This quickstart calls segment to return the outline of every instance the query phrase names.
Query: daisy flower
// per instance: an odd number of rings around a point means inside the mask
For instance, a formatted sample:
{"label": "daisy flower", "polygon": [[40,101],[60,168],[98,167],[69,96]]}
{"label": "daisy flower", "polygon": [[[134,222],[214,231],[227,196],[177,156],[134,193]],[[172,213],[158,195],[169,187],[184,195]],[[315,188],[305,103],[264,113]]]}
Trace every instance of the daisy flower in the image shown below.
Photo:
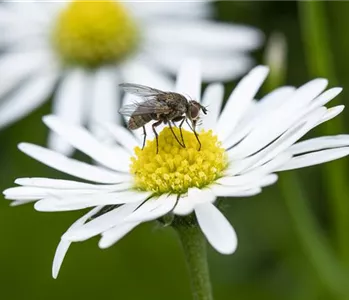
{"label": "daisy flower", "polygon": [[[203,63],[203,75],[205,80],[229,80],[241,75],[251,67],[252,60],[247,53],[261,45],[262,35],[258,30],[248,27],[216,22],[209,20],[213,8],[210,1],[164,1],[158,2],[105,0],[107,1],[72,1],[32,1],[25,2],[6,1],[0,4],[0,29],[2,33],[0,37],[0,72],[1,76],[0,95],[0,128],[8,125],[23,117],[39,106],[53,94],[52,113],[74,124],[87,125],[92,132],[99,135],[99,128],[94,125],[100,121],[119,122],[119,116],[115,113],[120,106],[118,82],[134,82],[157,86],[169,90],[174,89],[168,76],[177,72],[179,62],[185,57],[198,56]],[[68,155],[74,149],[54,134],[50,134],[48,143],[50,148]]]}
{"label": "daisy flower", "polygon": [[[63,259],[71,243],[85,240],[100,234],[99,248],[108,248],[141,223],[161,218],[179,220],[188,215],[196,222],[212,247],[222,254],[232,254],[237,246],[237,237],[233,228],[215,204],[217,197],[248,197],[260,193],[263,187],[273,184],[277,181],[276,172],[314,165],[340,158],[349,154],[349,135],[343,135],[320,137],[297,142],[303,136],[316,126],[337,116],[343,109],[342,105],[330,108],[324,106],[341,92],[341,88],[333,88],[326,91],[327,79],[315,79],[298,88],[287,86],[279,88],[257,101],[254,97],[267,76],[268,68],[263,66],[256,67],[239,82],[221,111],[224,91],[222,84],[210,84],[201,96],[201,80],[197,62],[188,62],[181,67],[177,78],[176,91],[195,99],[208,108],[209,113],[203,117],[199,135],[202,146],[200,152],[194,135],[189,129],[183,132],[186,148],[180,147],[167,126],[159,133],[159,151],[156,155],[156,141],[149,139],[142,151],[142,136],[136,131],[131,132],[121,126],[108,124],[103,127],[118,141],[116,146],[105,145],[95,139],[86,129],[69,124],[52,115],[44,117],[45,124],[77,149],[83,152],[100,164],[96,166],[84,163],[36,145],[25,143],[19,144],[19,149],[31,157],[55,169],[84,180],[79,181],[44,178],[20,178],[15,181],[19,186],[4,191],[5,197],[19,204],[35,201],[35,209],[39,211],[69,211],[94,207],[63,234],[55,255],[53,266],[53,277],[57,277]],[[174,131],[179,135],[179,128]]]}

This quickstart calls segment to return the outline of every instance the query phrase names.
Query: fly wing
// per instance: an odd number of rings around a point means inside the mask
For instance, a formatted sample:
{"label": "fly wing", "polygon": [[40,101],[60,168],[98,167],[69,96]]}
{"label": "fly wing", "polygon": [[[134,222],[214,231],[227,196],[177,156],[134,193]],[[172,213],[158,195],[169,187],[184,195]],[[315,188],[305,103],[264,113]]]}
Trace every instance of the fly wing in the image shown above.
{"label": "fly wing", "polygon": [[120,108],[118,112],[122,115],[127,116],[132,116],[133,114],[136,110],[138,106],[138,104],[136,103],[131,103],[133,104],[125,105],[124,106]]}
{"label": "fly wing", "polygon": [[146,97],[144,98],[150,97],[154,97],[160,94],[165,94],[166,92],[159,90],[146,86],[137,84],[127,83],[123,83],[119,85],[125,92],[141,97]]}
{"label": "fly wing", "polygon": [[172,109],[164,102],[153,99],[151,100],[146,101],[139,103],[134,103],[127,105],[123,106],[119,111],[120,114],[127,116],[133,116],[156,113],[157,114],[165,114],[169,113]]}

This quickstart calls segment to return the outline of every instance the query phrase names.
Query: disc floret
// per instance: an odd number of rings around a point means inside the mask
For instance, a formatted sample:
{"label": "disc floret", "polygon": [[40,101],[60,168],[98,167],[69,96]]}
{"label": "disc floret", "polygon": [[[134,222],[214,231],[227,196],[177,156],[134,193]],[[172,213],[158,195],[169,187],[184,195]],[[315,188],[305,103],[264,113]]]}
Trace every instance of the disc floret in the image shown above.
{"label": "disc floret", "polygon": [[97,67],[104,64],[112,63],[116,63],[122,60],[133,52],[137,46],[138,42],[138,29],[133,19],[122,3],[114,1],[81,1],[75,0],[70,3],[60,14],[57,19],[53,31],[53,44],[59,55],[65,63],[82,65],[88,67]]}
{"label": "disc floret", "polygon": [[[156,140],[147,141],[146,145],[143,150],[139,147],[135,147],[135,155],[131,159],[130,171],[134,176],[135,188],[146,191],[150,191],[156,194],[172,193],[173,194],[185,194],[192,187],[203,188],[211,184],[223,175],[224,171],[227,167],[228,161],[225,149],[221,147],[221,144],[211,130],[200,132],[201,149],[198,152],[198,143],[193,133],[182,129],[186,147],[184,148],[177,142],[169,128],[165,128],[159,135],[158,139],[159,145],[159,151],[156,155]],[[179,129],[174,128],[174,132],[178,137],[180,134]]]}

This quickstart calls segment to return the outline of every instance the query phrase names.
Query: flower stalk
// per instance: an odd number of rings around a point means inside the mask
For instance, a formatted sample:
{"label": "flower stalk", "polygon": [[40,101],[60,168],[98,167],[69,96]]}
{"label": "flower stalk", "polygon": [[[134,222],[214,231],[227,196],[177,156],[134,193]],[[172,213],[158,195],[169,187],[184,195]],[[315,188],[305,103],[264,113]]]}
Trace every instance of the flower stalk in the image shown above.
{"label": "flower stalk", "polygon": [[207,257],[206,246],[206,241],[196,221],[190,223],[178,221],[174,223],[174,227],[177,232],[181,242],[186,260],[190,278],[192,290],[193,300],[213,300]]}

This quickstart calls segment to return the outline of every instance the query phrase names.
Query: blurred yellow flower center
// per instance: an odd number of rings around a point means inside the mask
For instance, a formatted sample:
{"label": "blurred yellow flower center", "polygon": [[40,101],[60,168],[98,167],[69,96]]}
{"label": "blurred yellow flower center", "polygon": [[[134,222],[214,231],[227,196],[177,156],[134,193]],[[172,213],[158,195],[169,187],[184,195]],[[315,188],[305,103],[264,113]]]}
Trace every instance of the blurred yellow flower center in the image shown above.
{"label": "blurred yellow flower center", "polygon": [[[198,149],[198,143],[193,133],[185,130],[182,130],[186,148],[181,147],[175,139],[169,128],[165,128],[159,135],[159,151],[156,155],[156,139],[147,142],[143,150],[137,146],[135,149],[135,156],[131,158],[131,172],[134,176],[135,184],[135,188],[147,191],[151,191],[157,194],[169,193],[178,194],[185,194],[189,188],[194,187],[202,188],[210,184],[223,175],[228,163],[226,152],[218,141],[216,136],[212,134],[212,131],[203,131],[198,135],[202,145],[200,152]],[[174,128],[175,133],[180,140],[180,133],[178,128]]]}
{"label": "blurred yellow flower center", "polygon": [[69,3],[65,9],[59,15],[53,31],[53,42],[57,51],[65,63],[72,64],[78,64],[90,67],[97,67],[104,64],[112,63],[116,63],[122,60],[136,49],[139,40],[138,29],[134,21],[122,3],[114,1],[80,1],[76,0]]}

